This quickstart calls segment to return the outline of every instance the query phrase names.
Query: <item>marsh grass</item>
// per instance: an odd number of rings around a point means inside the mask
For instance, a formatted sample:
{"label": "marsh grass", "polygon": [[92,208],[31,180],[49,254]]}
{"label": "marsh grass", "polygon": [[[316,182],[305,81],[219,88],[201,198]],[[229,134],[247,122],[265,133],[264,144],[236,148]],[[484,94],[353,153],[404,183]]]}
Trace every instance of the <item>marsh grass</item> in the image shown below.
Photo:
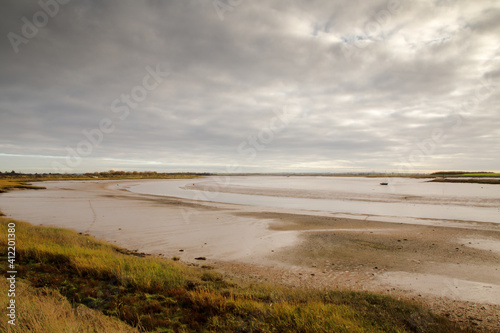
{"label": "marsh grass", "polygon": [[500,173],[488,172],[477,172],[455,171],[441,171],[430,174],[432,175],[430,176],[437,177],[429,182],[436,182],[459,183],[467,183],[490,184],[500,184]]}
{"label": "marsh grass", "polygon": [[[87,332],[73,328],[80,324],[82,317],[74,314],[80,309],[92,308],[88,325],[113,320],[99,315],[112,316],[143,332],[461,332],[459,328],[446,319],[435,316],[415,304],[380,295],[343,291],[326,291],[287,288],[280,286],[261,284],[244,286],[235,284],[216,271],[186,266],[182,263],[150,256],[141,257],[128,251],[86,235],[60,228],[44,227],[0,217],[0,244],[5,249],[7,237],[7,224],[13,221],[16,225],[16,244],[19,287],[26,294],[19,298],[19,303],[25,303],[25,307],[18,309],[19,320],[33,328],[14,332]],[[100,332],[128,332],[128,326],[117,327],[106,330],[95,329]],[[5,273],[7,262],[5,252],[1,252],[0,267]],[[6,304],[6,284],[1,283],[2,306]],[[71,310],[68,304],[60,295],[64,296],[73,305]]]}
{"label": "marsh grass", "polygon": [[27,182],[15,179],[11,180],[12,179],[0,179],[0,193],[3,193],[13,189],[45,189],[45,187],[35,186],[28,184],[27,183]]}
{"label": "marsh grass", "polygon": [[[67,299],[56,290],[49,288],[34,288],[27,283],[22,281],[17,281],[16,291],[17,317],[15,326],[8,324],[6,320],[0,320],[0,331],[12,333],[38,332],[65,333],[93,333],[97,332],[108,333],[138,333],[137,329],[133,328],[116,318],[103,315],[100,311],[93,310],[83,305],[73,307]],[[0,304],[6,304],[9,300],[7,293],[2,292],[0,295]],[[0,288],[2,291],[8,289],[6,278],[0,280]]]}
{"label": "marsh grass", "polygon": [[151,288],[174,288],[184,285],[184,266],[155,257],[150,257],[144,260],[138,256],[123,254],[127,252],[116,246],[98,240],[90,236],[83,236],[74,231],[60,228],[35,226],[22,222],[16,222],[16,237],[23,240],[18,246],[19,262],[35,262],[42,265],[52,265],[56,268],[62,266],[73,269],[77,275],[98,278],[115,278],[123,285],[130,285],[134,287]]}

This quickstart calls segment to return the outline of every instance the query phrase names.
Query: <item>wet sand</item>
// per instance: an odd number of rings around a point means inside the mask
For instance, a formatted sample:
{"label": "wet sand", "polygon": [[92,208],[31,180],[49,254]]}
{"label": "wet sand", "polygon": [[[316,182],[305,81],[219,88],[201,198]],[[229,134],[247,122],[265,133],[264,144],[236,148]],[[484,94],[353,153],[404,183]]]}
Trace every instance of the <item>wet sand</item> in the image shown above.
{"label": "wet sand", "polygon": [[196,257],[207,257],[204,262],[222,270],[229,276],[242,281],[266,281],[288,285],[319,288],[346,288],[387,293],[416,300],[427,304],[434,310],[466,325],[475,326],[491,331],[500,331],[500,228],[499,224],[452,221],[443,225],[384,222],[352,218],[328,212],[312,211],[206,202],[128,192],[126,188],[146,181],[97,181],[93,182],[45,182],[46,191],[15,191],[0,195],[0,209],[8,216],[33,223],[69,228],[114,242],[126,248],[169,257],[178,256],[184,262],[196,263]]}

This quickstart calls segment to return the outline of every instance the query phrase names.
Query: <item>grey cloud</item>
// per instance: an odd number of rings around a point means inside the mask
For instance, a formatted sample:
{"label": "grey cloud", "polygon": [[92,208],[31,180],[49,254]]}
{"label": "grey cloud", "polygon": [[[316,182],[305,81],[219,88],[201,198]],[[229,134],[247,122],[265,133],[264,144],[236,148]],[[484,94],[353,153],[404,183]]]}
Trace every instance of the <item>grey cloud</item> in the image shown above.
{"label": "grey cloud", "polygon": [[[401,1],[398,10],[385,17],[390,1],[244,1],[220,20],[211,1],[95,1],[75,0],[59,8],[59,12],[26,44],[19,45],[19,53],[15,54],[6,35],[11,31],[21,35],[22,17],[30,19],[40,8],[38,3],[23,1],[4,1],[1,6],[0,35],[0,153],[55,156],[64,162],[68,147],[75,149],[86,138],[82,131],[98,129],[102,119],[110,118],[115,129],[103,135],[103,139],[74,171],[89,171],[93,165],[103,168],[155,168],[159,170],[187,169],[222,171],[230,161],[237,161],[242,169],[266,171],[296,170],[305,164],[304,171],[324,171],[330,160],[333,171],[340,171],[338,165],[385,171],[398,168],[398,163],[437,129],[445,130],[449,139],[417,167],[422,170],[432,170],[440,158],[453,161],[455,168],[489,169],[497,161],[489,152],[498,137],[498,99],[495,94],[500,66],[498,59],[498,3],[491,0],[479,3],[441,1],[435,4]],[[122,119],[112,108],[113,101],[131,93],[132,89],[143,84],[146,68],[160,63],[168,65],[172,73]],[[249,140],[268,130],[276,115],[289,107],[297,113],[296,118],[284,130],[272,132],[273,139],[251,159],[237,148],[243,143],[252,148]],[[50,159],[4,157],[0,161],[17,167],[50,169]],[[475,98],[482,78],[488,78],[490,96],[482,100],[472,115],[460,105]],[[463,124],[455,129],[452,125],[457,113],[465,115]],[[472,154],[485,165],[472,165],[467,154]],[[345,54],[346,46],[353,54]]]}

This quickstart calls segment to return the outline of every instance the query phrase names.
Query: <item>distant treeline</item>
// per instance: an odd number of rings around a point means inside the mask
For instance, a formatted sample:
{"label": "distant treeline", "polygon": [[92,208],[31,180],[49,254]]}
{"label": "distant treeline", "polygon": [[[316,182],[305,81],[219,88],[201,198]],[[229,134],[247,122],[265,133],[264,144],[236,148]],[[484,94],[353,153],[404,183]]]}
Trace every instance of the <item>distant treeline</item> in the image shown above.
{"label": "distant treeline", "polygon": [[0,172],[0,179],[25,179],[34,180],[79,179],[123,179],[127,178],[134,179],[139,179],[152,178],[156,179],[167,178],[191,178],[211,175],[208,173],[191,173],[187,172],[177,173],[161,173],[154,171],[147,171],[143,172],[135,171],[122,171],[108,170],[110,171],[78,174],[76,173],[70,174],[48,173],[18,173],[14,171],[8,172]]}

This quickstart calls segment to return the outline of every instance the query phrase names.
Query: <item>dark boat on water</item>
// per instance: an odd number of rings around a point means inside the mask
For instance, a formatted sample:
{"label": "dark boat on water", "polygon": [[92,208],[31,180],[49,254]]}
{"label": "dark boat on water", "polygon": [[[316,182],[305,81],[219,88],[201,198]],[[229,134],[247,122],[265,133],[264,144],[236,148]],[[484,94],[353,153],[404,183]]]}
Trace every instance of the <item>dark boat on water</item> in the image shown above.
{"label": "dark boat on water", "polygon": [[384,182],[380,183],[380,185],[388,185],[388,183],[387,182]]}

